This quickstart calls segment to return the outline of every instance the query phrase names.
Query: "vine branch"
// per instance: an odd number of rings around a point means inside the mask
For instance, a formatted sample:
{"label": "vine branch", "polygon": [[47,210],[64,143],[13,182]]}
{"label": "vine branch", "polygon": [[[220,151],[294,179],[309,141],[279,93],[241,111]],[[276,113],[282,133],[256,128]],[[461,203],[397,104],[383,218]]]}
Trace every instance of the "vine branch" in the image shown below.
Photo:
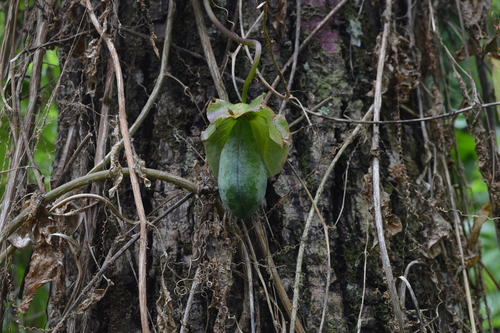
{"label": "vine branch", "polygon": [[[41,204],[44,205],[51,202],[65,194],[74,190],[88,185],[94,182],[107,180],[111,171],[107,170],[86,175],[69,182],[45,194],[41,200]],[[200,194],[200,188],[197,184],[172,174],[154,169],[146,169],[144,170],[146,177],[159,180],[165,181],[181,187],[194,194]],[[28,218],[32,212],[28,206],[2,230],[0,236],[0,244],[2,243],[21,227]],[[123,168],[121,173],[125,176],[130,176],[129,168]]]}
{"label": "vine branch", "polygon": [[[404,319],[396,289],[390,261],[386,245],[381,206],[381,195],[380,190],[381,186],[380,177],[380,162],[378,153],[380,149],[380,133],[379,124],[374,124],[373,128],[372,145],[371,150],[373,158],[371,162],[372,174],[373,204],[374,218],[376,227],[382,266],[385,276],[387,284],[389,297],[391,301],[393,311],[400,328],[401,332],[405,332]],[[373,120],[380,121],[380,112],[382,104],[382,83],[388,38],[391,21],[392,11],[392,0],[387,0],[383,17],[385,21],[384,24],[379,54],[375,87],[374,107]]]}
{"label": "vine branch", "polygon": [[255,53],[253,63],[249,73],[243,87],[242,96],[242,103],[246,103],[248,88],[253,78],[258,67],[260,61],[262,48],[260,42],[256,40],[244,38],[231,31],[223,26],[216,17],[213,12],[210,5],[209,0],[203,0],[205,9],[210,19],[215,26],[225,35],[229,38],[240,44],[251,46],[255,48]]}
{"label": "vine branch", "polygon": [[120,132],[121,132],[123,139],[127,164],[130,170],[130,177],[134,199],[140,223],[140,232],[139,269],[139,292],[140,314],[143,333],[150,333],[149,328],[147,312],[146,280],[145,276],[146,256],[147,239],[146,216],[140,191],[139,181],[134,169],[135,164],[127,120],[125,100],[125,91],[121,66],[115,46],[107,33],[101,26],[93,10],[90,0],[85,0],[85,6],[88,14],[94,26],[106,44],[113,62],[118,92],[118,108]]}
{"label": "vine branch", "polygon": [[[99,280],[103,275],[108,268],[132,245],[140,238],[140,232],[132,236],[132,238],[111,257],[106,259],[101,268],[83,290],[80,294],[70,306],[58,323],[52,330],[53,333],[57,332],[67,318],[72,312],[78,304],[82,302],[84,296],[96,285]],[[190,198],[194,194],[190,193],[181,199],[171,207],[163,214],[159,216],[153,221],[150,223],[153,225],[157,225],[165,216],[169,214],[180,206]],[[116,244],[122,239],[118,239],[115,243]]]}
{"label": "vine branch", "polygon": [[[148,115],[159,93],[163,83],[167,75],[167,71],[171,42],[171,38],[173,21],[173,17],[175,10],[175,1],[171,1],[172,5],[169,4],[169,7],[167,17],[167,23],[165,29],[165,40],[162,52],[160,71],[152,91],[148,99],[136,120],[129,129],[130,136],[133,136],[142,124]],[[105,158],[98,163],[89,173],[100,171],[110,161],[111,153],[108,153]],[[120,151],[123,147],[123,138],[118,144],[118,148]]]}

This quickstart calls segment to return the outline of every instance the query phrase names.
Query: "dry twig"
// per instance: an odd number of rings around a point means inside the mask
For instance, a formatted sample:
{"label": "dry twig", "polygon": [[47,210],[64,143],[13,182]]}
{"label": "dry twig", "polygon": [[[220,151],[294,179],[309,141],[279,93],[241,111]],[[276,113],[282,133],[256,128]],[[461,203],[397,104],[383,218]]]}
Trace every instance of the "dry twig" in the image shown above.
{"label": "dry twig", "polygon": [[[171,44],[171,40],[173,20],[173,16],[175,12],[175,1],[170,1],[169,5],[165,30],[165,40],[161,60],[160,71],[152,91],[148,99],[136,120],[129,129],[130,136],[133,136],[142,124],[148,115],[157,98],[167,73],[168,62]],[[110,151],[102,161],[95,165],[93,169],[89,171],[89,174],[95,172],[102,170],[105,165],[110,161],[111,155]],[[118,144],[118,149],[123,149],[123,138]]]}
{"label": "dry twig", "polygon": [[[372,146],[371,149],[373,158],[372,159],[373,204],[374,218],[377,232],[378,242],[382,264],[388,287],[388,291],[394,314],[399,325],[399,329],[405,332],[404,319],[396,289],[389,257],[386,245],[381,207],[381,195],[380,191],[381,185],[380,180],[379,153],[378,155],[380,138],[379,125],[374,123],[373,128]],[[374,107],[373,121],[380,121],[380,111],[382,104],[382,80],[384,69],[385,60],[388,36],[391,23],[392,11],[392,1],[386,1],[386,8],[383,16],[385,21],[380,45],[375,88]]]}
{"label": "dry twig", "polygon": [[[290,165],[294,173],[298,179],[312,203],[312,207],[313,207],[321,222],[324,229],[325,235],[325,242],[327,254],[326,276],[325,289],[325,293],[323,305],[323,308],[320,325],[318,332],[322,332],[323,327],[325,318],[328,299],[329,289],[331,278],[331,258],[329,238],[328,227],[318,207],[317,208],[317,203],[313,198],[304,182],[300,177],[296,170]],[[297,273],[296,271],[296,275],[294,283],[294,293],[292,313],[291,322],[295,322],[297,310],[298,310],[298,291],[300,282],[300,278],[301,272]],[[307,236],[308,232],[304,232],[301,238],[301,245],[304,250],[305,244],[307,240]],[[291,333],[295,332],[294,331],[291,324]],[[299,249],[299,256],[300,254],[300,247]],[[300,261],[302,262],[302,257]]]}
{"label": "dry twig", "polygon": [[[244,223],[243,226],[245,232],[244,237],[248,245],[248,251],[252,258],[252,262],[255,270],[258,276],[260,281],[266,297],[266,301],[271,315],[273,324],[276,332],[279,332],[279,326],[276,313],[275,312],[275,308],[278,308],[277,301],[273,298],[271,296],[266,285],[267,283],[261,273],[254,247],[247,230],[246,229]],[[243,235],[241,235],[241,231],[236,227],[235,232],[240,241],[240,246],[244,245]],[[271,266],[267,268],[271,271]],[[257,223],[261,226],[260,222],[255,222]],[[257,237],[263,236],[259,234]]]}
{"label": "dry twig", "polygon": [[118,94],[118,106],[120,129],[123,139],[127,163],[129,167],[131,183],[138,216],[140,221],[141,229],[141,234],[139,256],[139,294],[140,312],[142,328],[143,333],[149,333],[148,317],[147,310],[146,280],[145,275],[147,238],[146,231],[146,216],[141,195],[138,177],[134,169],[135,165],[134,156],[132,149],[127,120],[125,101],[125,91],[121,67],[117,52],[113,42],[101,26],[93,10],[90,0],[85,1],[86,10],[94,26],[106,44],[113,62],[115,72]]}
{"label": "dry twig", "polygon": [[209,67],[210,72],[214,81],[215,86],[220,99],[228,100],[228,96],[224,86],[220,72],[217,64],[215,58],[211,45],[203,18],[203,14],[198,0],[191,0],[198,30],[202,46],[205,54],[205,58]]}
{"label": "dry twig", "polygon": [[[304,253],[307,237],[317,205],[321,196],[328,178],[333,171],[338,161],[347,147],[351,144],[355,137],[359,134],[363,127],[362,125],[358,125],[351,134],[343,143],[325,173],[316,193],[309,212],[308,218],[305,225],[299,248],[299,252],[297,256],[296,272],[295,277],[293,302],[291,318],[292,318],[292,322],[296,319],[299,293],[299,282],[302,270],[303,255]],[[372,114],[373,107],[370,107],[363,119],[369,119]],[[293,333],[292,328],[290,333]]]}
{"label": "dry twig", "polygon": [[[255,221],[254,228],[259,245],[264,256],[266,260],[268,269],[272,277],[279,296],[284,306],[288,316],[291,318],[292,310],[293,306],[287,294],[278,272],[270,251],[265,231],[260,221]],[[305,331],[300,321],[295,321],[295,329],[300,333],[304,333]]]}
{"label": "dry twig", "polygon": [[[37,95],[40,84],[40,79],[44,50],[38,48],[33,55],[29,87],[29,93],[30,99],[23,119],[20,104],[20,89],[22,89],[23,79],[16,82],[17,75],[14,74],[12,63],[10,67],[10,77],[12,88],[12,96],[13,105],[9,107],[8,102],[4,105],[11,109],[17,119],[16,123],[11,123],[13,138],[15,145],[9,164],[9,173],[5,187],[3,198],[2,206],[0,210],[0,231],[4,228],[13,203],[15,199],[16,190],[20,186],[19,179],[26,179],[20,175],[21,167],[26,157],[26,151],[29,147],[27,142],[21,138],[32,138],[34,119],[36,112],[38,101]],[[43,13],[43,9],[37,8],[36,12],[37,18],[36,36],[34,36],[34,45],[37,46],[45,43],[48,29],[48,21],[42,18]],[[30,63],[29,61],[25,61],[24,74],[26,72]],[[16,9],[18,5],[11,4]],[[22,136],[15,139],[18,134]],[[14,38],[9,42],[14,43]],[[14,36],[8,36],[13,38]]]}
{"label": "dry twig", "polygon": [[[116,246],[124,240],[118,237],[110,250],[106,259],[99,270],[92,279],[82,291],[72,304],[68,304],[67,310],[63,316],[53,328],[51,332],[56,333],[60,329],[67,318],[88,293],[98,282],[109,267],[128,249],[140,238],[140,232],[135,234],[132,238],[113,255],[112,254]],[[180,206],[185,202],[192,197],[193,193],[189,193],[171,207],[163,214],[157,217],[151,224],[156,225],[166,217],[169,214]]]}
{"label": "dry twig", "polygon": [[184,333],[186,329],[192,304],[194,300],[194,295],[197,289],[198,283],[199,285],[200,275],[200,267],[198,266],[195,273],[188,298],[187,304],[186,305],[184,311],[183,317],[181,323],[181,327],[179,333]]}
{"label": "dry twig", "polygon": [[[449,198],[451,205],[453,215],[455,235],[456,239],[456,244],[458,248],[461,262],[463,282],[464,287],[466,295],[466,298],[468,309],[469,318],[471,326],[471,332],[476,333],[477,330],[475,322],[474,309],[472,303],[472,299],[466,267],[465,258],[463,248],[463,244],[461,240],[460,230],[462,230],[460,223],[460,218],[455,200],[454,191],[449,172],[448,168],[444,167],[446,185],[447,185],[449,194]],[[443,165],[446,166],[446,157],[443,155],[441,155]]]}

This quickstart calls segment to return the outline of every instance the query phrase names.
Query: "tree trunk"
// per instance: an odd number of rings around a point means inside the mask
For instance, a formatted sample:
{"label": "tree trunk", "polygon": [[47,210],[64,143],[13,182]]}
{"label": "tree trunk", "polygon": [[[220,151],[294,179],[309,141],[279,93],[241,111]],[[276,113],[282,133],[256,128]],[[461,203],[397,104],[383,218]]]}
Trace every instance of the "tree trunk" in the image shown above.
{"label": "tree trunk", "polygon": [[[250,85],[248,102],[266,92],[267,105],[287,118],[292,133],[289,157],[281,173],[268,179],[265,201],[251,219],[239,219],[224,211],[217,190],[217,181],[205,161],[205,150],[199,134],[209,126],[205,111],[213,98],[227,98],[230,103],[239,103],[239,95],[251,65],[244,48],[237,53],[235,71],[238,94],[232,84],[231,63],[238,45],[220,32],[207,16],[202,0],[125,1],[83,2],[61,1],[27,9],[26,13],[41,12],[49,27],[46,42],[58,41],[61,74],[56,100],[59,112],[58,135],[52,189],[88,174],[110,152],[116,152],[103,169],[114,170],[106,182],[97,182],[75,189],[70,194],[92,193],[107,198],[121,216],[95,198],[76,198],[67,210],[86,207],[73,223],[57,218],[57,233],[64,233],[78,242],[78,248],[61,237],[47,246],[63,260],[52,282],[48,327],[65,332],[137,332],[142,330],[139,301],[139,242],[135,242],[140,229],[125,222],[140,221],[128,172],[120,183],[118,166],[128,167],[124,152],[115,145],[123,137],[119,129],[119,95],[124,93],[127,121],[129,128],[151,101],[151,108],[132,139],[136,171],[141,177],[140,194],[148,219],[145,277],[149,328],[161,332],[415,332],[420,331],[451,332],[483,330],[479,306],[483,291],[478,265],[471,260],[477,255],[477,244],[468,248],[461,212],[466,212],[466,190],[460,165],[453,161],[455,144],[454,119],[444,117],[426,121],[404,122],[416,118],[438,116],[452,111],[447,92],[451,62],[440,43],[438,24],[457,17],[456,5],[443,1],[431,11],[428,2],[393,1],[392,7],[384,2],[307,0],[267,2],[266,26],[254,1],[243,1],[241,18],[237,1],[209,1],[222,24],[241,36],[240,19],[246,32],[256,23],[249,36],[263,43],[263,53],[258,76]],[[464,26],[470,38],[486,25],[486,5],[469,13],[473,5],[466,1],[462,11],[477,23]],[[93,13],[117,52],[124,83],[123,93],[115,78],[116,68],[108,46],[88,14]],[[272,84],[278,76],[272,54],[286,81],[277,84],[273,93],[262,79]],[[183,185],[157,176],[150,168],[187,180]],[[166,74],[157,96],[153,90],[161,75],[161,61],[167,61]],[[337,6],[337,12],[313,35],[315,28]],[[72,154],[78,154],[67,174],[61,173]],[[350,120],[382,120],[379,125]],[[480,121],[469,125],[482,134]],[[165,43],[169,44],[168,61],[163,53]],[[295,62],[287,63],[301,46]],[[272,41],[271,50],[266,42],[266,32]],[[498,157],[488,155],[485,164]],[[471,120],[478,116],[472,109]]]}

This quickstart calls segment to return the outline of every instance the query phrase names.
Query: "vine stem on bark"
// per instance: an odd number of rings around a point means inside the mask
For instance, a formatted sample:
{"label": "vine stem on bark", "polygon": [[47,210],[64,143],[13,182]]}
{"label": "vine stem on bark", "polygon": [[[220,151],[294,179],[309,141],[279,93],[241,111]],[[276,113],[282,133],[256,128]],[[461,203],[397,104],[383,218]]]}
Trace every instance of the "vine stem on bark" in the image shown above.
{"label": "vine stem on bark", "polygon": [[[118,237],[115,241],[100,269],[82,291],[72,304],[68,305],[68,309],[63,316],[52,330],[53,333],[55,333],[59,330],[66,319],[72,312],[78,304],[79,305],[83,301],[83,297],[94,287],[98,284],[98,282],[109,267],[129,249],[140,237],[140,232],[130,237],[132,238],[113,255],[112,254],[116,246],[122,239]],[[193,196],[193,193],[189,193],[172,206],[163,214],[157,217],[151,224],[156,226],[161,221],[169,214],[176,209]]]}
{"label": "vine stem on bark", "polygon": [[212,77],[214,81],[214,84],[220,99],[228,100],[228,95],[225,88],[222,80],[222,76],[219,70],[215,57],[206,28],[201,9],[201,7],[198,0],[191,0],[192,5],[200,39],[205,56],[206,61],[210,71]]}
{"label": "vine stem on bark", "polygon": [[122,135],[124,144],[126,158],[130,173],[130,178],[138,216],[140,221],[139,260],[139,281],[138,283],[141,324],[143,333],[149,333],[147,302],[146,281],[145,272],[146,268],[147,226],[146,216],[141,195],[138,177],[134,169],[135,164],[127,121],[123,75],[118,55],[113,42],[101,26],[93,10],[90,0],[86,0],[85,4],[88,14],[94,26],[106,44],[113,62],[118,92],[118,107],[120,131]]}
{"label": "vine stem on bark", "polygon": [[[106,170],[86,175],[68,182],[45,194],[41,200],[40,204],[45,205],[74,190],[98,181],[103,181],[110,178],[110,171]],[[146,168],[144,171],[147,178],[152,178],[168,182],[183,188],[195,194],[200,194],[200,187],[196,184],[190,181],[175,175],[162,171]],[[31,208],[27,207],[8,224],[0,233],[0,243],[2,243],[21,227],[28,219],[33,212]],[[121,173],[125,176],[129,176],[130,173],[128,168],[123,168]],[[4,262],[0,260],[0,265]],[[0,257],[3,258],[3,253]]]}
{"label": "vine stem on bark", "polygon": [[[385,237],[381,207],[380,179],[379,150],[380,135],[379,124],[374,124],[371,150],[372,154],[372,174],[373,196],[373,203],[374,217],[377,233],[378,242],[382,265],[388,288],[389,297],[392,305],[394,316],[395,316],[401,332],[405,332],[405,327],[403,315],[397,293],[391,265],[385,241]],[[385,11],[383,17],[385,21],[380,45],[375,88],[373,121],[380,121],[380,112],[382,104],[382,83],[388,38],[391,22],[392,12],[392,0],[387,0]]]}
{"label": "vine stem on bark", "polygon": [[[333,159],[325,173],[316,193],[309,212],[308,218],[305,225],[298,252],[294,286],[294,291],[291,318],[291,323],[290,333],[294,333],[294,323],[297,317],[300,279],[302,272],[302,265],[306,242],[308,233],[312,223],[312,219],[316,210],[316,206],[323,192],[326,182],[346,148],[350,145],[356,136],[361,132],[363,125],[359,124],[344,142]],[[364,119],[369,119],[373,111],[373,105],[367,112],[363,118]],[[329,278],[326,282],[329,283]]]}
{"label": "vine stem on bark", "polygon": [[[170,1],[169,5],[165,30],[165,38],[160,67],[160,72],[156,80],[156,82],[148,99],[136,120],[129,129],[130,136],[133,136],[145,120],[154,104],[159,93],[165,78],[168,76],[167,69],[170,50],[173,21],[173,17],[175,12],[175,5],[176,1]],[[98,163],[89,173],[100,171],[110,160],[112,153],[108,153],[105,158]],[[123,147],[123,138],[118,144],[118,148],[120,151]]]}

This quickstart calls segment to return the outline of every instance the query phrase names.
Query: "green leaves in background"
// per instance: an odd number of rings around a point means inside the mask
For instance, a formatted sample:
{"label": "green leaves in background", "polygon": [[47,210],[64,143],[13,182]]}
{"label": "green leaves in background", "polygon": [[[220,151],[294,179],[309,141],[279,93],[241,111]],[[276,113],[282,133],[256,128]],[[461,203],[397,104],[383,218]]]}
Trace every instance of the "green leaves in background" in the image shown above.
{"label": "green leaves in background", "polygon": [[201,133],[201,138],[204,144],[208,163],[216,178],[218,177],[220,156],[222,149],[226,143],[234,126],[240,117],[246,117],[250,123],[255,139],[255,143],[258,148],[265,165],[268,177],[272,177],[280,172],[287,158],[290,144],[290,133],[287,122],[283,116],[277,115],[263,103],[264,94],[255,99],[249,104],[242,103],[232,104],[226,101],[218,99],[209,106],[207,110],[207,117],[211,123],[207,129]]}

